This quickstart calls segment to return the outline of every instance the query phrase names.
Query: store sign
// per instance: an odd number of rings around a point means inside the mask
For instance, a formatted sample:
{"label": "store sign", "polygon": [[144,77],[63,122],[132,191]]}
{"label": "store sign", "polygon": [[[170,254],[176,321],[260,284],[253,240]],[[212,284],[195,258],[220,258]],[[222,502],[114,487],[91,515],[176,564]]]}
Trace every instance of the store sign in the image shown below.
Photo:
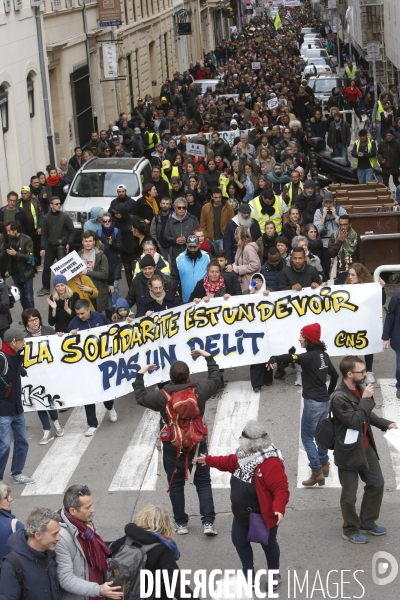
{"label": "store sign", "polygon": [[118,77],[117,54],[116,47],[115,43],[102,44],[103,53],[103,57],[104,75],[105,78],[114,79]]}
{"label": "store sign", "polygon": [[98,5],[99,23],[99,27],[116,26],[122,25],[122,20],[120,0],[98,0]]}

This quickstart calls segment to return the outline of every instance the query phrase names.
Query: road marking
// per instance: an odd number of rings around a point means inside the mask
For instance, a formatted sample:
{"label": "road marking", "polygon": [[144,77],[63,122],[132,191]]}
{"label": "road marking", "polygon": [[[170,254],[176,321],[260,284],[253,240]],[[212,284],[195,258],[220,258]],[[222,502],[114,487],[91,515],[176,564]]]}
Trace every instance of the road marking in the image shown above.
{"label": "road marking", "polygon": [[[74,408],[65,426],[65,433],[63,437],[56,438],[33,474],[34,484],[25,487],[21,495],[23,496],[42,495],[52,495],[63,494],[69,482],[83,455],[96,434],[90,438],[83,435],[88,428],[84,406]],[[101,402],[96,405],[96,413],[98,422],[100,426],[107,411]]]}
{"label": "road marking", "polygon": [[[378,383],[381,387],[381,392],[383,400],[382,411],[383,417],[394,422],[400,422],[400,401],[396,397],[396,379],[378,379]],[[396,485],[396,489],[400,491],[400,452],[388,442],[390,457],[395,475]]]}
{"label": "road marking", "polygon": [[[302,485],[302,481],[308,479],[310,475],[310,470],[308,458],[303,446],[301,439],[301,418],[304,402],[302,397],[301,400],[300,415],[299,438],[298,470],[297,479],[297,487],[300,488],[307,489]],[[338,475],[337,467],[334,464],[333,451],[329,450],[330,474],[325,480],[325,486],[314,486],[319,487],[340,488],[341,487]]]}
{"label": "road marking", "polygon": [[[140,490],[145,479],[153,454],[157,436],[160,430],[160,416],[158,412],[146,409],[136,430],[126,450],[116,473],[109,488],[109,491],[119,491]],[[149,485],[148,479],[146,484]],[[149,489],[156,489],[152,487]]]}
{"label": "road marking", "polygon": [[[157,484],[161,477],[157,475],[158,461],[158,451],[155,447],[146,473],[141,488],[142,491],[152,491],[156,490]],[[161,455],[161,472],[163,472],[162,459]],[[162,455],[162,448],[161,453]]]}
{"label": "road marking", "polygon": [[[210,445],[208,451],[210,455],[222,455],[231,454],[238,448],[240,435],[244,425],[249,419],[257,419],[258,415],[260,394],[253,391],[250,381],[236,381],[227,384],[221,399],[219,400]],[[212,469],[211,471],[212,487],[217,488],[229,488],[231,474]]]}

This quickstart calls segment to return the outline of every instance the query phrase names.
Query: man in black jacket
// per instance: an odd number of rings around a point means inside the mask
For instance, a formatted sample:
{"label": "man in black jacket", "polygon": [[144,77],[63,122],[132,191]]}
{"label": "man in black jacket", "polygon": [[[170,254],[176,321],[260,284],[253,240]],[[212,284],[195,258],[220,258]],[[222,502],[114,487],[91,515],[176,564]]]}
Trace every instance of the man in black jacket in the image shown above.
{"label": "man in black jacket", "polygon": [[[205,404],[220,388],[221,382],[219,368],[211,354],[203,350],[191,350],[191,356],[195,358],[202,356],[207,360],[208,378],[194,385],[190,380],[189,366],[184,361],[176,361],[171,365],[170,374],[171,383],[165,385],[164,390],[169,394],[180,391],[195,385],[200,414],[203,416],[205,411]],[[170,497],[173,509],[175,529],[179,535],[188,534],[188,516],[185,510],[184,486],[185,482],[185,457],[182,453],[177,459],[176,447],[169,442],[163,442],[163,464],[170,486]],[[199,498],[201,518],[205,535],[216,536],[217,532],[214,527],[215,513],[212,493],[209,467],[195,468],[194,483]],[[165,423],[169,422],[166,412],[167,397],[161,389],[149,393],[144,386],[144,376],[146,372],[153,371],[158,367],[154,364],[143,366],[138,372],[133,386],[137,403],[142,406],[158,412]],[[188,457],[188,469],[192,471],[195,452],[193,448]],[[200,442],[198,454],[207,454],[206,442]]]}
{"label": "man in black jacket", "polygon": [[[57,574],[57,566],[54,549],[60,538],[60,516],[49,508],[35,508],[28,517],[24,528],[11,535],[8,541],[8,546],[11,552],[6,557],[0,573],[0,600],[14,600],[20,598],[26,600],[37,600],[41,597],[51,600],[61,600],[61,592]],[[16,568],[23,572],[18,575]]]}
{"label": "man in black jacket", "polygon": [[32,263],[34,247],[32,239],[27,235],[21,233],[21,224],[17,221],[13,221],[7,225],[7,241],[6,276],[12,275],[14,285],[19,289],[21,305],[23,309],[35,307],[34,306],[33,279],[35,275],[35,267]]}
{"label": "man in black jacket", "polygon": [[120,184],[117,188],[117,198],[113,199],[107,212],[108,212],[114,217],[116,213],[116,206],[123,204],[127,207],[129,214],[133,215],[133,211],[135,202],[131,197],[127,195],[127,190],[124,184]]}
{"label": "man in black jacket", "polygon": [[26,429],[25,418],[22,403],[21,377],[26,377],[27,372],[23,365],[23,350],[25,343],[25,334],[20,330],[11,327],[5,332],[0,353],[0,372],[2,376],[0,380],[0,480],[4,480],[4,473],[9,456],[12,430],[14,439],[13,457],[11,467],[11,478],[13,483],[33,484],[34,480],[22,474],[29,447],[26,435]]}
{"label": "man in black jacket", "polygon": [[152,183],[156,187],[157,193],[157,201],[159,205],[162,198],[169,196],[169,187],[167,182],[161,176],[161,167],[157,165],[153,165],[152,170],[152,178],[148,183]]}
{"label": "man in black jacket", "polygon": [[278,249],[275,247],[271,247],[268,251],[267,260],[261,268],[261,273],[264,277],[266,289],[270,291],[278,291],[278,276],[282,269],[286,267],[286,262],[281,256]]}
{"label": "man in black jacket", "polygon": [[334,120],[330,123],[329,128],[327,142],[328,146],[337,154],[341,157],[348,158],[348,148],[350,144],[351,138],[350,125],[342,117],[339,111],[338,111],[333,114]]}
{"label": "man in black jacket", "polygon": [[[343,519],[343,539],[359,544],[368,542],[365,532],[377,536],[386,534],[386,528],[376,524],[380,511],[384,489],[384,482],[371,425],[385,431],[389,429],[397,428],[397,424],[376,415],[373,411],[375,404],[373,396],[374,390],[372,383],[363,387],[366,377],[366,368],[361,356],[347,356],[340,362],[340,370],[343,379],[331,397],[335,431],[334,459],[337,467],[342,490],[340,501]],[[356,511],[356,500],[359,476],[365,485],[363,498],[359,517]]]}
{"label": "man in black jacket", "polygon": [[237,247],[237,243],[235,239],[235,232],[238,226],[245,226],[248,230],[253,242],[254,242],[262,236],[258,221],[251,216],[251,207],[246,203],[239,205],[237,215],[229,221],[225,229],[223,241],[223,246],[226,251],[228,260],[230,264],[233,264]]}
{"label": "man in black jacket", "polygon": [[322,196],[315,192],[315,182],[312,180],[306,180],[303,186],[303,190],[297,197],[293,203],[298,206],[302,216],[302,221],[303,225],[309,223],[313,223],[315,212],[322,207]]}
{"label": "man in black jacket", "polygon": [[148,288],[142,296],[137,301],[137,311],[135,317],[152,316],[154,312],[158,312],[179,306],[181,303],[178,297],[170,290],[164,290],[165,285],[165,281],[162,275],[153,275],[148,282]]}
{"label": "man in black jacket", "polygon": [[58,260],[57,250],[59,246],[64,247],[66,255],[74,242],[75,232],[73,223],[69,215],[65,212],[61,212],[61,202],[59,197],[53,196],[50,201],[50,212],[43,216],[40,255],[44,256],[44,260],[42,278],[42,289],[37,292],[38,296],[50,295],[51,267],[56,259]]}
{"label": "man in black jacket", "polygon": [[164,273],[158,273],[154,259],[149,253],[143,256],[140,262],[141,271],[133,279],[128,292],[126,299],[130,307],[137,303],[140,298],[146,293],[150,279],[155,275],[160,275],[163,279],[166,291],[174,291],[174,285],[172,277]]}
{"label": "man in black jacket", "polygon": [[320,281],[318,272],[316,268],[306,263],[306,256],[304,248],[297,247],[293,249],[290,262],[290,265],[283,268],[278,275],[278,291],[285,290],[294,290],[301,291],[303,288],[310,287],[314,289],[320,286]]}

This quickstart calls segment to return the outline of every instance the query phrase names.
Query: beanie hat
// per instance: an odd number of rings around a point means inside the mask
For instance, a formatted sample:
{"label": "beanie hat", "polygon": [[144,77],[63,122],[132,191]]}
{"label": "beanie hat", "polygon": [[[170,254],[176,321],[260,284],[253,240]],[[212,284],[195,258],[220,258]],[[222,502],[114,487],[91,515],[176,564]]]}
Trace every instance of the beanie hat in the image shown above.
{"label": "beanie hat", "polygon": [[57,284],[61,284],[68,285],[68,282],[65,276],[63,275],[56,275],[53,280],[53,284],[54,288]]}
{"label": "beanie hat", "polygon": [[312,323],[314,324],[307,325],[302,328],[300,332],[303,336],[304,337],[313,343],[318,344],[320,343],[321,333],[321,328],[319,323]]}
{"label": "beanie hat", "polygon": [[315,188],[315,182],[312,180],[306,180],[304,184],[303,183],[304,188],[308,188],[307,187],[311,188]]}
{"label": "beanie hat", "polygon": [[150,254],[147,254],[141,259],[140,264],[140,268],[142,269],[145,267],[151,266],[154,267],[156,266],[154,259]]}

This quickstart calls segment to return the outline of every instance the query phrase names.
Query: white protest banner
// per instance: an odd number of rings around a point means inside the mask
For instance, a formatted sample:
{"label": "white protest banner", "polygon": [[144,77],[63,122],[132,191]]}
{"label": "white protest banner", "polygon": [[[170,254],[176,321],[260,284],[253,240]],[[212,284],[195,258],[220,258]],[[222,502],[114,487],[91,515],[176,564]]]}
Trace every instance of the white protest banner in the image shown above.
{"label": "white protest banner", "polygon": [[206,150],[205,146],[202,144],[187,142],[186,149],[186,153],[190,155],[192,155],[205,156]]}
{"label": "white protest banner", "polygon": [[251,64],[251,68],[255,70],[260,69],[261,69],[261,63],[259,62],[252,62]]}
{"label": "white protest banner", "polygon": [[275,97],[270,99],[269,99],[267,103],[269,109],[272,110],[278,107],[278,102],[279,102],[277,97]]}
{"label": "white protest banner", "polygon": [[71,279],[75,276],[87,268],[82,259],[79,256],[76,251],[72,251],[60,260],[58,261],[50,267],[54,275],[64,275],[67,280]]}
{"label": "white protest banner", "polygon": [[302,326],[317,322],[321,325],[322,337],[331,356],[350,354],[372,354],[382,351],[382,293],[379,283],[341,286],[326,286],[315,289],[307,288],[299,292],[292,290],[271,293],[267,296],[259,294],[232,297],[226,301],[222,298],[212,299],[209,303],[189,304],[126,323],[116,323],[59,337],[49,336],[25,339],[24,365],[30,377],[22,382],[22,400],[26,411],[88,404],[113,399],[130,393],[138,370],[144,365],[155,363],[158,369],[145,375],[145,384],[149,386],[169,379],[170,364],[177,359],[187,362],[192,373],[198,373],[207,370],[205,360],[190,357],[191,349],[203,348],[215,356],[220,369],[265,362],[273,355],[286,353],[292,345],[299,349],[298,334]]}

